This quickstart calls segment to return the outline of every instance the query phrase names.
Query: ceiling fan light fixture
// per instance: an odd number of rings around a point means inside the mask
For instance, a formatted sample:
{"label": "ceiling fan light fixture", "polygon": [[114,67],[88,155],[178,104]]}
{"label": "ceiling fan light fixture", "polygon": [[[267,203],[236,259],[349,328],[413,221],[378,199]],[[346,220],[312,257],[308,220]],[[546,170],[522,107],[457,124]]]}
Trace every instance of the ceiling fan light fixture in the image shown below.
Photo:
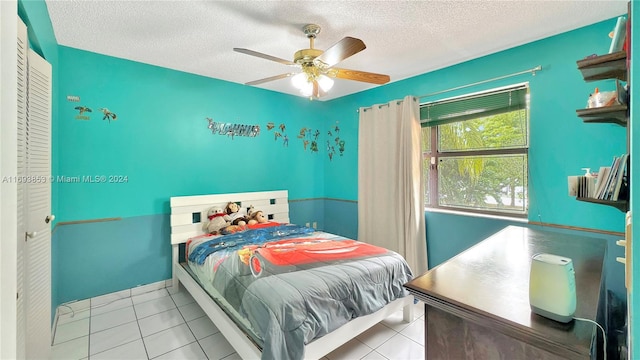
{"label": "ceiling fan light fixture", "polygon": [[292,85],[296,88],[302,90],[309,82],[307,74],[303,72],[302,72],[295,75],[291,78]]}
{"label": "ceiling fan light fixture", "polygon": [[306,82],[300,89],[299,87],[301,95],[305,97],[309,97],[312,96],[313,92],[313,83],[311,82]]}
{"label": "ceiling fan light fixture", "polygon": [[320,87],[324,92],[328,92],[332,87],[334,83],[334,80],[327,76],[323,74],[319,76],[317,80],[318,84]]}

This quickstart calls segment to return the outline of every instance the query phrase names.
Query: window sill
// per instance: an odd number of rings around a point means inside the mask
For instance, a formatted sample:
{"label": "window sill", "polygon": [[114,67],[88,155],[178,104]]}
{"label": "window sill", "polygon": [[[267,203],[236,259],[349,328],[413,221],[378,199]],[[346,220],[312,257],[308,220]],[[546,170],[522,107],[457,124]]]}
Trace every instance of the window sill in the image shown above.
{"label": "window sill", "polygon": [[439,208],[425,208],[425,212],[443,213],[462,216],[473,217],[490,219],[508,221],[520,223],[528,223],[528,219],[526,218],[505,216],[485,214],[480,213],[468,212],[456,210],[443,209]]}

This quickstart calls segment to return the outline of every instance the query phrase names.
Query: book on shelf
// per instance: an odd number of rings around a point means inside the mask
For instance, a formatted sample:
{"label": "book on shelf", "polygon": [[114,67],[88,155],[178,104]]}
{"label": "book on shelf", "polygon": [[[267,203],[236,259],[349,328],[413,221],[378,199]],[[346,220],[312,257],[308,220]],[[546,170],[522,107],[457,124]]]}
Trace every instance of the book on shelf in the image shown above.
{"label": "book on shelf", "polygon": [[578,180],[577,195],[579,197],[587,197],[586,190],[585,191],[586,185],[585,187],[586,181],[585,183],[586,176],[578,176]]}
{"label": "book on shelf", "polygon": [[577,191],[576,196],[583,198],[593,198],[595,194],[596,185],[597,179],[597,175],[590,175],[588,176],[585,175],[581,176],[577,176]]}
{"label": "book on shelf", "polygon": [[609,174],[610,168],[609,166],[602,166],[604,167],[600,167],[597,177],[596,183],[595,186],[595,191],[593,195],[593,198],[599,198],[605,183],[607,180]]}
{"label": "book on shelf", "polygon": [[609,167],[609,170],[605,181],[602,187],[596,197],[598,199],[602,200],[606,200],[608,192],[611,187],[612,181],[615,175],[615,172],[618,166],[619,161],[619,157],[614,156],[612,163]]}
{"label": "book on shelf", "polygon": [[619,200],[620,191],[623,186],[626,186],[626,181],[628,174],[626,174],[627,165],[628,161],[629,154],[624,154],[621,156],[620,165],[618,171],[618,176],[617,176],[615,188],[613,192],[612,199],[610,200]]}
{"label": "book on shelf", "polygon": [[618,201],[622,190],[626,185],[626,170],[629,154],[624,154],[620,156],[615,156],[611,165],[608,170],[608,173],[602,179],[593,197],[601,200]]}

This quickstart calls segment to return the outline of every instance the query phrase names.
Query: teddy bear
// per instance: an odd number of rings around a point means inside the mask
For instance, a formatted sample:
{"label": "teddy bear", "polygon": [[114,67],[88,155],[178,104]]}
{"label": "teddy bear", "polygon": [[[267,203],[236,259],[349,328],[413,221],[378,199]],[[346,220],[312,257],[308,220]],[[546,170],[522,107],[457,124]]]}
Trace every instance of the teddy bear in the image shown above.
{"label": "teddy bear", "polygon": [[215,206],[210,208],[207,212],[207,221],[203,222],[203,231],[210,234],[218,234],[222,228],[231,225],[231,219],[224,211],[221,207]]}
{"label": "teddy bear", "polygon": [[230,217],[231,225],[235,225],[244,226],[248,223],[249,219],[241,210],[240,206],[234,202],[228,202],[225,207],[224,212]]}
{"label": "teddy bear", "polygon": [[268,218],[264,213],[263,211],[259,210],[254,210],[253,206],[250,207],[249,215],[249,219],[248,224],[251,225],[260,224],[269,222]]}

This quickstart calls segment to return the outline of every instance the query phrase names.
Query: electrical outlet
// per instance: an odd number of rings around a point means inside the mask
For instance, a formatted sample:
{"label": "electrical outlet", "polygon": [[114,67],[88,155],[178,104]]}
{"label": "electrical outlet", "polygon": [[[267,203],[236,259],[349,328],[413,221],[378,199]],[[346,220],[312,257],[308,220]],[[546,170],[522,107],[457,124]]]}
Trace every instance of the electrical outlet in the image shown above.
{"label": "electrical outlet", "polygon": [[308,221],[305,225],[306,227],[310,227],[310,223]]}
{"label": "electrical outlet", "polygon": [[313,228],[316,229],[317,229],[317,222],[313,222]]}

